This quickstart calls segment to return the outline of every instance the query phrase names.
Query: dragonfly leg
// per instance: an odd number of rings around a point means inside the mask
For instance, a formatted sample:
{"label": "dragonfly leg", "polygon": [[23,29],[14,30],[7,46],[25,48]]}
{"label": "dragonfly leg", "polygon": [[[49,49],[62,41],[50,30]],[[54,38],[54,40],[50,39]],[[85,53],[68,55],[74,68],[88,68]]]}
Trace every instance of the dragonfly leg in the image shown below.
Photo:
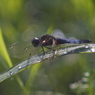
{"label": "dragonfly leg", "polygon": [[44,56],[45,54],[45,52],[43,46],[41,46],[43,54]]}

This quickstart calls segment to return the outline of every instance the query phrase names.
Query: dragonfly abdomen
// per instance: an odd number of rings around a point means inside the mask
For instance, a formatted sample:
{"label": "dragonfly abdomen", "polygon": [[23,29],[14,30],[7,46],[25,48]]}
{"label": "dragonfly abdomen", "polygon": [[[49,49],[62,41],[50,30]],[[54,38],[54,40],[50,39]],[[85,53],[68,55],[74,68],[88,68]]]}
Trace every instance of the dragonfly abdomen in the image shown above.
{"label": "dragonfly abdomen", "polygon": [[67,39],[57,38],[57,43],[59,44],[70,43],[74,43],[78,44],[83,43],[88,43],[92,41],[90,40],[85,40],[73,39]]}

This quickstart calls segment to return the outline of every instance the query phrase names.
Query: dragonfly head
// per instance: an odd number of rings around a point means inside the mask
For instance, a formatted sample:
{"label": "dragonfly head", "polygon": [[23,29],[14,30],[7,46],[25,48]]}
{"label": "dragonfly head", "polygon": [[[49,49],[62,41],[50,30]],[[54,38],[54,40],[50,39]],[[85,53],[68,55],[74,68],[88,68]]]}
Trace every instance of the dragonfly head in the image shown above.
{"label": "dragonfly head", "polygon": [[32,40],[33,47],[34,46],[35,47],[39,46],[40,42],[40,39],[36,37]]}

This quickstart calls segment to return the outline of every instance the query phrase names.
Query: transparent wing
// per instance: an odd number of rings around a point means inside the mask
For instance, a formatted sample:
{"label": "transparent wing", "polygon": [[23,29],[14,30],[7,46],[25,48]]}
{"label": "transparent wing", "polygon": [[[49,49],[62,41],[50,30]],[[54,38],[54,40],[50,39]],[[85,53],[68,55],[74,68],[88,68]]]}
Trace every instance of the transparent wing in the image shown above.
{"label": "transparent wing", "polygon": [[17,58],[28,57],[31,55],[32,55],[37,52],[34,51],[37,51],[32,45],[31,41],[27,41],[25,42],[20,43],[16,43],[12,44],[9,48],[9,51],[11,55],[12,56]]}
{"label": "transparent wing", "polygon": [[57,29],[55,29],[52,34],[52,36],[60,38],[66,38],[64,34],[61,30]]}
{"label": "transparent wing", "polygon": [[[67,37],[65,35],[60,29],[55,29],[52,34],[54,37],[58,38],[62,38],[67,39]],[[74,43],[64,43],[66,44],[61,44],[61,46],[64,45],[62,46],[67,46],[74,45]],[[68,39],[77,39],[74,37],[70,37]]]}

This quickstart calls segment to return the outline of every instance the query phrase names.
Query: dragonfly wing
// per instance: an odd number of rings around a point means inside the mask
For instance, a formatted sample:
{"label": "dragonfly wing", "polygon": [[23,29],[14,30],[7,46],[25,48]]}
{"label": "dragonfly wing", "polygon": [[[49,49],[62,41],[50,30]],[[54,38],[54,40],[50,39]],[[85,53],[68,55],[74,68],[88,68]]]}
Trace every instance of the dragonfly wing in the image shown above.
{"label": "dragonfly wing", "polygon": [[33,47],[31,41],[27,41],[25,42],[20,43],[16,43],[12,44],[9,48],[9,51],[11,55],[12,56],[17,58],[28,57],[29,57],[30,53],[33,51]]}
{"label": "dragonfly wing", "polygon": [[66,38],[64,34],[61,30],[57,29],[55,29],[52,34],[52,36],[59,38]]}

